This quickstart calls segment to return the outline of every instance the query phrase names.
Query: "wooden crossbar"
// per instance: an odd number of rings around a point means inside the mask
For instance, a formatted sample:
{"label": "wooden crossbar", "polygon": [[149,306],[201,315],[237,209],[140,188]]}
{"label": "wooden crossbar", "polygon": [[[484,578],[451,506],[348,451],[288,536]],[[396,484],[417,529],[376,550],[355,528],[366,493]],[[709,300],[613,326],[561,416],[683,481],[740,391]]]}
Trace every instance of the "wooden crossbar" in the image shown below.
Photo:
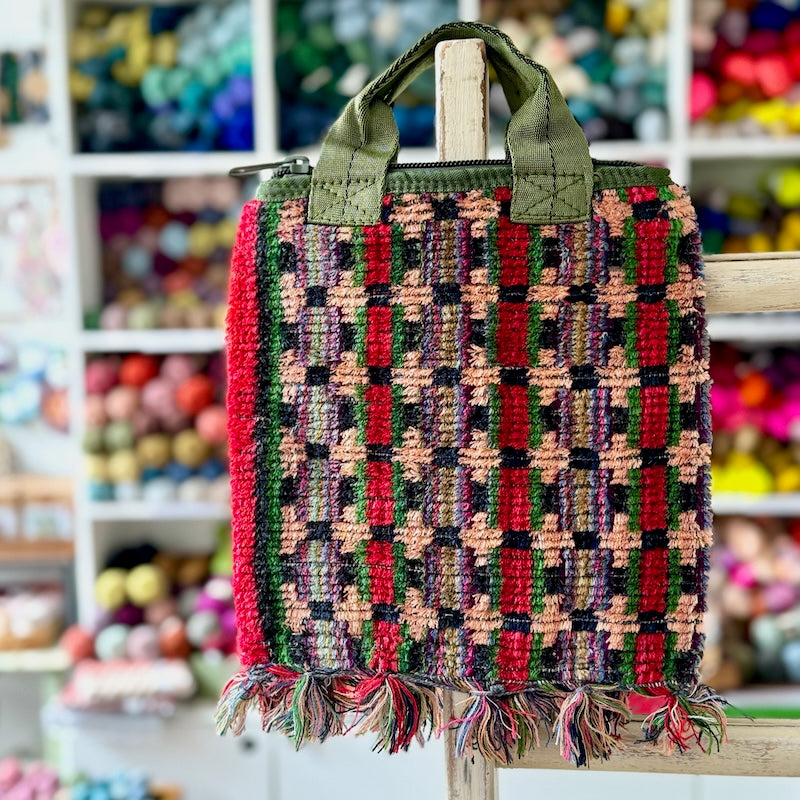
{"label": "wooden crossbar", "polygon": [[[636,739],[640,727],[633,721],[629,727],[627,747],[609,761],[593,765],[592,769],[629,772],[673,772],[690,774],[800,777],[800,720],[735,720],[729,722],[729,739],[719,754],[709,756],[700,751],[668,755]],[[486,104],[487,71],[484,42],[476,39],[441,42],[436,50],[437,120],[437,145],[440,160],[485,159],[487,155],[488,115]],[[721,255],[705,258],[707,311],[712,314],[800,310],[800,252]],[[454,733],[449,731],[445,733],[448,800],[497,800],[497,765],[490,763],[477,754],[464,758],[455,757]],[[552,747],[543,747],[512,763],[511,768],[575,769]]]}

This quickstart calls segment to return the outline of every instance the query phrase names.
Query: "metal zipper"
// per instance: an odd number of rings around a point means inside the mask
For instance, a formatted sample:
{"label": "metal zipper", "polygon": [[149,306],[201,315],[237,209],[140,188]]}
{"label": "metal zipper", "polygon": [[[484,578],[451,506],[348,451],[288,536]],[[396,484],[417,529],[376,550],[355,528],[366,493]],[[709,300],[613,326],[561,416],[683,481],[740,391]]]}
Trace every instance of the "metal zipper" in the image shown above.
{"label": "metal zipper", "polygon": [[[304,156],[292,156],[280,161],[237,167],[230,170],[229,175],[233,177],[245,176],[269,169],[273,169],[273,177],[281,177],[294,174],[307,175],[311,173],[313,169],[310,164],[309,158]],[[485,159],[483,160],[465,160],[441,162],[394,162],[389,164],[389,170],[405,169],[453,167],[500,166],[510,166],[510,159]],[[642,165],[635,162],[620,160],[593,160],[594,166],[629,167],[638,167]]]}
{"label": "metal zipper", "polygon": [[228,172],[231,177],[239,177],[254,174],[264,170],[270,169],[274,170],[273,177],[279,177],[291,174],[309,174],[311,170],[309,158],[304,156],[291,156],[280,161],[263,163],[254,165],[241,166],[233,168]]}

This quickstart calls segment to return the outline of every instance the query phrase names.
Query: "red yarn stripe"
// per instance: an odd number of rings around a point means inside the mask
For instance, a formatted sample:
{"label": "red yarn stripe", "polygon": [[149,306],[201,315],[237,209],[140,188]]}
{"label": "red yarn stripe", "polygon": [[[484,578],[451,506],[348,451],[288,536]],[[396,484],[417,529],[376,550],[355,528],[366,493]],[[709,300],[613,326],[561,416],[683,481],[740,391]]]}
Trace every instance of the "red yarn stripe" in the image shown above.
{"label": "red yarn stripe", "polygon": [[252,563],[255,534],[255,447],[253,435],[257,386],[256,367],[259,343],[256,265],[256,246],[258,235],[258,220],[261,202],[254,199],[245,205],[231,259],[229,305],[227,321],[228,386],[237,387],[227,395],[229,450],[232,503],[233,587],[236,599],[237,644],[243,666],[269,661],[269,656],[263,639],[256,601],[257,595]]}
{"label": "red yarn stripe", "polygon": [[[366,508],[367,522],[374,526],[391,526],[394,520],[394,502],[391,461],[366,460]],[[369,583],[372,604],[394,604],[394,560],[391,542],[371,540],[367,546],[366,561],[369,568]],[[390,306],[371,306],[367,308],[366,331],[366,366],[390,368],[392,355],[392,331],[391,310]],[[391,225],[380,224],[363,228],[366,267],[365,274],[365,286],[390,283],[391,251]],[[390,386],[372,384],[365,392],[367,421],[366,428],[366,440],[368,445],[385,447],[391,444],[391,422],[392,400]],[[370,667],[379,671],[396,671],[398,663],[398,648],[401,638],[398,624],[384,620],[375,620],[373,631],[373,646]]]}
{"label": "red yarn stripe", "polygon": [[665,634],[640,632],[636,638],[635,670],[636,684],[660,683],[663,679],[663,673],[662,666],[664,658]]}
{"label": "red yarn stripe", "polygon": [[[529,612],[532,588],[532,557],[529,549],[502,547],[500,555],[500,612],[504,614]],[[496,360],[501,367],[526,367],[529,363],[527,336],[529,307],[527,303],[499,302],[496,341]],[[498,524],[503,531],[528,531],[530,526],[529,468],[503,467],[500,472],[500,482],[498,494]],[[505,217],[499,217],[497,228],[497,243],[500,265],[499,286],[528,286],[528,251],[530,234],[527,226],[514,224]],[[529,432],[529,420],[527,410],[527,387],[501,385],[499,389],[500,401],[498,446],[526,450]],[[527,680],[532,636],[521,632],[501,631],[497,658],[498,678],[505,683]],[[499,189],[495,196],[502,201],[510,198]]]}
{"label": "red yarn stripe", "polygon": [[658,219],[635,221],[636,245],[635,251],[637,266],[637,282],[642,285],[649,285],[663,283],[665,279],[664,272],[666,261],[666,249],[667,237],[671,227],[671,219]]}

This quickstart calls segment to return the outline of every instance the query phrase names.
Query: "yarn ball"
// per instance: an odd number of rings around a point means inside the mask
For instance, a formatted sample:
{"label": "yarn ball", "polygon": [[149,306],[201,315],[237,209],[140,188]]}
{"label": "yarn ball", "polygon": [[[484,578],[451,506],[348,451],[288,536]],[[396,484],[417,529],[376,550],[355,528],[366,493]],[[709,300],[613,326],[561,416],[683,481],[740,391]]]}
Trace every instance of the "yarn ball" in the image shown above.
{"label": "yarn ball", "polygon": [[144,610],[144,619],[150,625],[159,626],[168,618],[177,614],[178,610],[177,603],[175,599],[171,597],[164,597],[149,603]]}
{"label": "yarn ball", "polygon": [[164,328],[181,328],[185,326],[185,313],[184,309],[178,308],[167,303],[161,310],[159,320],[160,326]]}
{"label": "yarn ball", "polygon": [[149,301],[144,301],[132,307],[128,314],[128,328],[140,330],[149,330],[157,327],[159,323],[160,313],[160,304]]}
{"label": "yarn ball", "polygon": [[140,624],[144,619],[142,609],[131,603],[127,602],[117,609],[111,615],[111,622],[124,625],[131,626]]}
{"label": "yarn ball", "polygon": [[[176,583],[182,587],[186,587],[198,585],[204,581],[208,575],[209,563],[208,557],[204,555],[186,556],[180,563],[176,572],[175,579]],[[191,606],[190,612],[194,610],[194,606]],[[194,600],[196,603],[196,596]]]}
{"label": "yarn ball", "polygon": [[134,627],[131,631],[128,637],[126,651],[129,658],[135,661],[149,661],[157,659],[160,654],[159,635],[156,627],[151,625],[144,624]]}
{"label": "yarn ball", "polygon": [[97,454],[103,452],[105,447],[104,433],[104,429],[100,428],[87,428],[84,433],[82,445],[84,452]]}
{"label": "yarn ball", "polygon": [[89,480],[99,482],[106,482],[108,479],[108,458],[104,455],[89,453],[84,458],[84,474]]}
{"label": "yarn ball", "polygon": [[229,635],[235,636],[236,630],[236,613],[234,607],[230,607],[225,609],[220,616],[220,624],[223,631]]}
{"label": "yarn ball", "polygon": [[800,640],[794,640],[785,645],[781,653],[781,659],[788,678],[794,682],[800,682]]}
{"label": "yarn ball", "polygon": [[212,481],[208,497],[209,501],[223,505],[229,505],[231,497],[230,480],[230,476],[226,474],[220,476]]}
{"label": "yarn ball", "polygon": [[158,429],[158,422],[155,416],[151,413],[142,408],[137,408],[134,412],[130,421],[134,434],[137,439],[149,434],[156,432]]}
{"label": "yarn ball", "polygon": [[127,594],[132,603],[138,606],[143,607],[165,596],[168,591],[168,583],[164,573],[158,566],[151,564],[142,564],[131,570],[128,574],[125,586]]}
{"label": "yarn ball", "polygon": [[207,305],[198,305],[187,309],[185,318],[187,327],[192,328],[204,329],[212,326],[213,322],[213,309]]}
{"label": "yarn ball", "polygon": [[98,658],[105,661],[123,659],[126,654],[127,641],[130,629],[127,626],[119,624],[113,624],[99,632],[95,640],[95,651]]}
{"label": "yarn ball", "polygon": [[115,360],[111,358],[100,358],[90,361],[87,365],[85,371],[85,385],[87,393],[92,394],[105,394],[111,390],[117,383],[118,368]]}
{"label": "yarn ball", "polygon": [[108,468],[109,480],[113,483],[126,483],[138,481],[140,476],[140,465],[136,453],[130,449],[114,451],[109,457],[108,462]]}
{"label": "yarn ball", "polygon": [[223,461],[218,458],[212,458],[203,463],[199,470],[199,475],[209,481],[211,481],[225,474],[226,470]]}
{"label": "yarn ball", "polygon": [[107,420],[107,415],[105,409],[105,397],[101,394],[88,394],[85,399],[84,404],[84,412],[85,424],[87,428],[99,428],[106,424]]}
{"label": "yarn ball", "polygon": [[174,385],[163,377],[159,377],[148,382],[143,388],[141,392],[141,403],[143,408],[149,412],[160,418],[175,408],[175,389]]}
{"label": "yarn ball", "polygon": [[120,367],[119,374],[119,380],[122,384],[141,388],[158,375],[159,369],[158,360],[152,356],[141,354],[131,354],[124,358]]}
{"label": "yarn ball", "polygon": [[102,481],[89,480],[88,491],[89,499],[93,502],[103,502],[115,499],[114,487],[109,482]]}
{"label": "yarn ball", "polygon": [[194,416],[214,402],[215,388],[213,381],[206,375],[200,374],[191,377],[179,385],[175,395],[176,406],[187,414]]}
{"label": "yarn ball", "polygon": [[116,386],[107,393],[105,399],[105,409],[108,417],[112,420],[129,420],[133,414],[139,403],[140,395],[139,390],[129,386]]}
{"label": "yarn ball", "polygon": [[119,482],[114,485],[114,499],[120,502],[134,502],[142,499],[142,485],[137,479],[136,481],[125,481]]}
{"label": "yarn ball", "polygon": [[210,448],[207,442],[203,440],[195,430],[189,429],[179,433],[173,438],[172,449],[174,459],[180,463],[194,469],[198,468],[210,455]]}
{"label": "yarn ball", "polygon": [[175,499],[177,486],[173,481],[165,477],[157,477],[145,483],[143,491],[143,499],[147,502],[156,504],[168,502]]}
{"label": "yarn ball", "polygon": [[191,427],[191,419],[185,414],[177,408],[173,408],[167,414],[163,414],[160,420],[161,426],[167,433],[174,434]]}
{"label": "yarn ball", "polygon": [[[121,420],[117,420],[108,424],[102,432],[102,441],[104,445],[108,450],[113,451],[133,448],[135,440],[134,431],[131,422]],[[90,430],[85,433],[89,434]]]}
{"label": "yarn ball", "polygon": [[199,587],[195,586],[188,586],[181,590],[177,597],[179,613],[182,618],[188,618],[194,611],[194,607],[197,599],[200,593]]}
{"label": "yarn ball", "polygon": [[178,487],[178,499],[185,502],[200,502],[206,500],[208,496],[210,485],[209,481],[200,476],[192,476],[185,479]]}
{"label": "yarn ball", "polygon": [[192,646],[198,649],[202,648],[207,639],[215,634],[219,633],[221,629],[218,615],[211,611],[199,611],[192,614],[188,619],[186,623],[186,636]]}
{"label": "yarn ball", "polygon": [[64,632],[60,638],[59,643],[60,648],[68,654],[72,663],[76,663],[94,656],[94,640],[91,634],[83,628],[78,625],[71,625]]}
{"label": "yarn ball", "polygon": [[127,598],[126,587],[127,571],[120,569],[106,569],[99,574],[95,581],[94,592],[95,600],[100,608],[110,611],[114,611],[125,603]]}
{"label": "yarn ball", "polygon": [[120,303],[111,303],[102,310],[99,319],[99,327],[104,330],[118,330],[127,328],[128,322],[128,309]]}
{"label": "yarn ball", "polygon": [[164,471],[165,475],[180,485],[190,477],[193,473],[191,469],[175,461],[170,461],[167,465]]}
{"label": "yarn ball", "polygon": [[197,416],[195,423],[196,430],[205,441],[212,445],[221,444],[227,440],[227,411],[222,405],[216,404],[204,408]]}
{"label": "yarn ball", "polygon": [[168,658],[188,658],[191,652],[191,645],[186,636],[186,625],[178,616],[172,616],[163,621],[159,627],[158,631],[160,648],[164,656]]}
{"label": "yarn ball", "polygon": [[144,467],[162,469],[166,466],[170,458],[171,446],[171,441],[168,435],[155,433],[144,436],[137,442],[136,451],[140,464]]}

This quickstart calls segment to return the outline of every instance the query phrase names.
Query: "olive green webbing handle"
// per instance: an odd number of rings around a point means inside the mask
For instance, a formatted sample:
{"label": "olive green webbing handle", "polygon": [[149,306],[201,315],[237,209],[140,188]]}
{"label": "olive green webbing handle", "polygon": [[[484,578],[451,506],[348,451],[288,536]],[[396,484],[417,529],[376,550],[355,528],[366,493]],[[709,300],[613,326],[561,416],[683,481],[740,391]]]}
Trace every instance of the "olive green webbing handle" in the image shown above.
{"label": "olive green webbing handle", "polygon": [[353,98],[333,125],[323,143],[319,161],[312,174],[308,214],[309,223],[344,225],[373,224],[379,220],[384,183],[389,163],[395,159],[399,148],[399,135],[390,104],[415,77],[433,64],[435,47],[440,41],[478,37],[486,43],[489,58],[497,73],[512,112],[505,141],[511,160],[513,177],[511,219],[516,222],[543,224],[584,220],[589,217],[593,172],[587,141],[547,70],[524,56],[500,30],[479,23],[459,22],[442,25],[426,36]]}

